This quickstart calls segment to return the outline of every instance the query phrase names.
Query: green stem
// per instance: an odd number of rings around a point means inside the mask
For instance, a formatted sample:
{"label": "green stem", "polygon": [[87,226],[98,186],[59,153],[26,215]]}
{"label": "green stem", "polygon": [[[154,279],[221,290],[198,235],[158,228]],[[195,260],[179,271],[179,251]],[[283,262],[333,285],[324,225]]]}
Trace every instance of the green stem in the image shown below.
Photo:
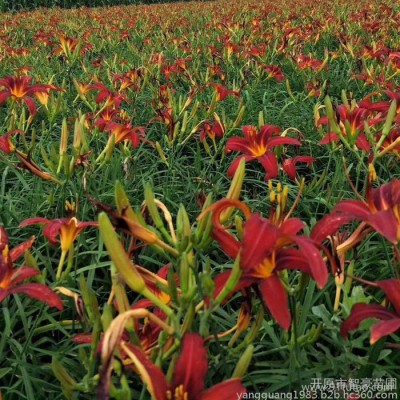
{"label": "green stem", "polygon": [[32,336],[38,335],[53,329],[59,329],[60,325],[66,328],[72,328],[76,327],[79,322],[74,320],[62,320],[64,321],[59,321],[42,326],[33,330]]}
{"label": "green stem", "polygon": [[142,293],[142,295],[143,295],[148,299],[155,305],[158,307],[168,315],[166,316],[172,316],[174,313],[174,311],[164,303],[152,292],[146,288],[145,289]]}
{"label": "green stem", "polygon": [[59,281],[61,278],[62,270],[66,255],[67,255],[67,251],[62,251],[62,252],[58,266],[56,276],[56,281]]}
{"label": "green stem", "polygon": [[68,252],[68,258],[67,267],[63,274],[61,276],[62,279],[64,279],[67,277],[71,270],[73,265],[74,255],[74,250],[73,245]]}

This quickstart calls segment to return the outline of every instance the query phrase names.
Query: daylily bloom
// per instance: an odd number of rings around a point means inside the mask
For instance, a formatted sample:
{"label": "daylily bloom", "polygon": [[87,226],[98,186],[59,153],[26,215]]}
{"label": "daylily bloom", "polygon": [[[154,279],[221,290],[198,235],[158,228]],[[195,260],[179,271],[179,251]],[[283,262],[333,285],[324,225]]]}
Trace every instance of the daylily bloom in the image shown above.
{"label": "daylily bloom", "polygon": [[39,43],[44,45],[46,47],[50,46],[52,43],[52,36],[50,32],[39,32],[35,34],[34,34],[33,38],[35,43]]}
{"label": "daylily bloom", "polygon": [[308,97],[320,97],[321,95],[321,88],[320,83],[315,80],[314,80],[310,82],[309,82],[305,85],[305,89],[308,93]]}
{"label": "daylily bloom", "polygon": [[373,344],[378,341],[381,337],[389,335],[400,329],[400,280],[392,279],[380,281],[375,284],[386,294],[387,299],[395,309],[392,311],[381,305],[359,303],[353,306],[351,313],[347,320],[342,323],[341,328],[341,334],[347,338],[349,331],[356,330],[362,321],[369,318],[375,318],[381,320],[381,321],[373,325],[371,329],[370,343]]}
{"label": "daylily bloom", "polygon": [[13,57],[17,57],[26,56],[30,54],[31,53],[29,49],[25,47],[23,47],[13,48],[8,46],[4,46],[5,48],[5,53]]}
{"label": "daylily bloom", "polygon": [[[285,269],[298,269],[312,276],[321,289],[326,283],[328,278],[328,271],[315,241],[297,233],[304,228],[304,223],[297,218],[280,219],[274,222],[263,217],[257,213],[251,213],[247,206],[239,201],[223,199],[211,206],[213,227],[213,236],[227,255],[232,258],[236,258],[240,254],[240,265],[242,272],[240,280],[234,292],[252,285],[256,285],[265,304],[276,321],[286,330],[290,327],[291,319],[288,307],[286,292],[278,273]],[[233,205],[243,211],[246,219],[243,228],[243,235],[241,241],[228,232],[225,227],[221,225],[220,220],[221,212]],[[215,295],[220,291],[231,273],[227,272],[216,278],[216,290]]]}
{"label": "daylily bloom", "polygon": [[321,60],[314,59],[307,55],[299,55],[296,60],[298,67],[301,69],[311,68],[314,72],[318,72],[321,68],[324,68],[324,64]]}
{"label": "daylily bloom", "polygon": [[65,89],[59,87],[51,84],[48,84],[48,87],[46,92],[38,92],[34,94],[37,99],[40,103],[41,104],[47,108],[48,106],[50,95],[50,90],[55,90],[61,92],[65,92]]}
{"label": "daylily bloom", "polygon": [[138,91],[140,87],[139,85],[143,75],[142,69],[138,68],[137,69],[133,69],[124,73],[125,74],[114,74],[114,82],[120,82],[120,86],[119,91],[122,91],[130,87],[133,87],[133,90]]}
{"label": "daylily bloom", "polygon": [[195,333],[186,333],[182,340],[181,347],[181,351],[174,368],[170,383],[160,368],[151,362],[141,349],[135,346],[130,346],[127,352],[139,371],[144,371],[140,375],[152,397],[155,400],[222,400],[231,400],[246,393],[246,390],[239,379],[230,379],[215,385],[208,389],[205,389],[205,379],[208,369],[207,354],[202,337]]}
{"label": "daylily bloom", "polygon": [[217,64],[207,64],[208,70],[210,71],[210,75],[213,76],[217,75],[223,82],[225,79],[226,74],[222,68]]}
{"label": "daylily bloom", "polygon": [[149,61],[155,65],[159,64],[163,64],[165,61],[166,60],[164,55],[161,51],[160,53],[152,53],[150,56],[150,57]]}
{"label": "daylily bloom", "polygon": [[382,71],[382,72],[378,73],[378,72],[372,69],[367,71],[365,70],[361,70],[363,71],[359,74],[355,74],[353,79],[358,79],[362,80],[368,85],[374,85],[381,88],[385,88],[389,90],[393,90],[393,82],[391,82],[388,78],[386,73]]}
{"label": "daylily bloom", "polygon": [[172,139],[175,131],[176,121],[174,117],[173,116],[173,108],[169,106],[167,106],[163,109],[157,109],[155,110],[158,115],[158,116],[153,119],[157,120],[162,122],[168,128],[169,138]]}
{"label": "daylily bloom", "polygon": [[116,109],[107,108],[101,112],[99,118],[97,118],[93,125],[98,127],[100,131],[104,131],[109,123],[111,122],[115,122],[117,120],[121,120],[120,114],[120,110]]}
{"label": "daylily bloom", "polygon": [[68,57],[70,57],[73,53],[77,47],[79,43],[79,39],[61,35],[60,37],[59,35],[59,42],[58,46],[54,49],[54,54],[59,55],[63,54]]}
{"label": "daylily bloom", "polygon": [[225,49],[226,49],[228,58],[233,54],[239,52],[240,48],[239,46],[233,43],[230,39],[231,38],[224,39],[222,36],[221,38],[221,42],[223,42]]}
{"label": "daylily bloom", "polygon": [[400,52],[391,52],[388,57],[388,59],[389,63],[394,70],[398,73],[400,72]]}
{"label": "daylily bloom", "polygon": [[397,124],[400,124],[400,92],[395,92],[390,90],[386,90],[385,93],[392,100],[384,101],[373,102],[368,99],[366,99],[360,102],[360,106],[365,108],[373,112],[373,111],[381,113],[381,120],[384,121],[387,114],[390,108],[392,101],[395,100],[396,102],[396,108],[394,120]]}
{"label": "daylily bloom", "polygon": [[256,57],[263,57],[265,54],[266,48],[265,44],[261,44],[257,46],[252,46],[248,51],[249,56]]}
{"label": "daylily bloom", "polygon": [[57,245],[57,236],[59,236],[61,250],[67,252],[71,247],[73,243],[78,236],[86,227],[93,226],[98,226],[98,222],[82,222],[77,220],[76,217],[62,218],[50,220],[42,217],[34,217],[22,221],[19,226],[24,227],[34,224],[43,224],[44,228],[43,233],[47,240],[53,245]]}
{"label": "daylily bloom", "polygon": [[400,181],[394,178],[392,181],[377,188],[367,190],[366,201],[350,200],[343,200],[336,205],[330,214],[321,219],[312,230],[311,237],[320,242],[330,235],[337,231],[339,227],[349,222],[356,220],[365,222],[376,231],[388,239],[391,243],[396,244],[400,241]]}
{"label": "daylily bloom", "polygon": [[[98,222],[84,222],[78,221],[75,216],[71,217],[51,220],[40,217],[29,218],[21,222],[19,226],[23,227],[34,224],[44,224],[43,234],[52,245],[57,245],[57,236],[59,236],[60,246],[62,251],[56,275],[57,280],[61,278],[61,274],[64,261],[67,254],[70,250],[75,240],[78,236],[86,227],[93,226],[98,226]],[[68,212],[69,203],[67,203],[66,208]]]}
{"label": "daylily bloom", "polygon": [[[176,90],[172,89],[170,84],[166,85],[160,85],[158,89],[158,100],[160,104],[160,108],[161,106],[170,107],[171,105],[171,96],[175,91]],[[155,108],[156,108],[157,104],[157,100],[153,99],[152,103]]]}
{"label": "daylily bloom", "polygon": [[84,98],[86,94],[87,93],[91,91],[93,89],[91,84],[89,83],[84,83],[77,81],[74,77],[73,81],[77,91],[79,97]]}
{"label": "daylily bloom", "polygon": [[20,167],[25,169],[27,170],[34,175],[35,175],[45,180],[50,180],[58,184],[60,184],[59,180],[48,173],[43,171],[31,158],[30,155],[27,155],[23,153],[17,149],[16,150],[11,143],[10,151],[15,153],[20,162]]}
{"label": "daylily bloom", "polygon": [[193,84],[194,82],[186,65],[186,62],[189,62],[193,60],[190,58],[184,58],[182,59],[177,59],[172,65],[164,64],[162,67],[162,71],[166,79],[169,80],[171,76],[171,74],[181,75],[186,75]]}
{"label": "daylily bloom", "polygon": [[44,94],[48,94],[49,89],[55,88],[55,86],[46,84],[38,84],[30,85],[31,77],[29,76],[8,76],[0,80],[0,87],[4,88],[0,93],[0,105],[9,98],[15,101],[20,102],[23,100],[27,106],[29,111],[31,115],[35,115],[37,110],[33,98],[30,96],[35,95],[40,93]]}
{"label": "daylily bloom", "polygon": [[284,160],[282,164],[282,168],[289,177],[294,180],[296,179],[296,164],[299,163],[304,163],[308,166],[310,166],[316,159],[310,156],[295,156],[295,157],[287,159]]}
{"label": "daylily bloom", "polygon": [[114,136],[115,142],[113,143],[117,144],[126,140],[129,140],[134,148],[138,147],[140,142],[143,138],[145,134],[143,127],[132,127],[129,123],[128,125],[120,124],[114,122],[110,122],[106,125],[105,130],[109,131]]}
{"label": "daylily bloom", "polygon": [[[144,318],[144,322],[140,323],[135,319],[133,327],[136,335],[139,340],[142,351],[146,354],[150,354],[158,344],[159,335],[162,330],[160,326],[153,321],[147,318]],[[93,340],[92,334],[86,333],[82,333],[75,335],[72,339],[72,341],[79,344],[91,344]],[[130,342],[130,337],[129,333],[126,329],[122,334],[121,340],[125,342],[125,344],[129,349],[133,346]],[[132,363],[124,350],[119,345],[119,348],[124,365],[131,365]],[[150,307],[144,304],[144,299],[140,300],[132,306],[132,310],[137,310]],[[163,321],[166,319],[166,314],[156,307],[152,313],[158,318]],[[102,350],[103,342],[103,333],[98,344],[97,351],[99,354]]]}
{"label": "daylily bloom", "polygon": [[95,101],[98,104],[104,101],[105,102],[103,106],[105,108],[113,106],[116,108],[119,108],[122,102],[122,101],[126,100],[126,96],[122,94],[116,93],[115,93],[106,87],[103,83],[99,82],[96,83],[92,85],[91,85],[90,89],[99,91]]}
{"label": "daylily bloom", "polygon": [[226,152],[235,151],[241,152],[243,155],[236,158],[228,169],[227,174],[228,177],[232,177],[234,174],[242,158],[246,161],[257,160],[262,164],[266,173],[265,180],[275,178],[278,174],[278,163],[275,154],[270,150],[279,145],[301,145],[299,140],[292,138],[279,136],[280,128],[272,125],[263,125],[258,132],[256,126],[242,126],[242,131],[245,137],[233,137],[228,139],[226,146]]}
{"label": "daylily bloom", "polygon": [[274,78],[279,82],[283,81],[285,78],[285,77],[282,71],[278,66],[272,65],[267,65],[264,67],[264,71],[269,74],[268,75],[267,78]]}
{"label": "daylily bloom", "polygon": [[32,69],[31,67],[27,66],[23,66],[18,68],[14,71],[19,75],[17,76],[24,75],[28,75],[28,74]]}
{"label": "daylily bloom", "polygon": [[10,154],[15,151],[15,147],[10,139],[12,135],[14,135],[18,133],[25,134],[25,132],[20,130],[15,130],[7,132],[5,135],[0,136],[0,151],[4,152],[6,154]]}
{"label": "daylily bloom", "polygon": [[19,293],[25,294],[40,301],[43,301],[50,306],[62,310],[63,306],[61,299],[49,288],[43,284],[35,283],[20,283],[26,279],[38,275],[39,271],[35,269],[22,266],[18,268],[14,266],[14,262],[24,254],[32,245],[35,238],[33,237],[14,248],[9,251],[9,239],[7,233],[3,227],[0,227],[0,303],[8,296],[12,294]]}
{"label": "daylily bloom", "polygon": [[172,73],[175,72],[174,66],[173,65],[163,64],[162,67],[162,72],[165,78],[168,80],[170,79]]}
{"label": "daylily bloom", "polygon": [[217,101],[221,101],[225,99],[227,96],[232,95],[239,97],[240,95],[240,90],[236,90],[228,89],[223,85],[215,83],[211,83],[214,88],[217,94],[217,98],[216,99]]}
{"label": "daylily bloom", "polygon": [[389,50],[386,46],[380,44],[377,48],[374,44],[374,46],[364,45],[362,50],[360,56],[365,59],[372,58],[378,59],[382,61],[388,56]]}
{"label": "daylily bloom", "polygon": [[[136,268],[144,280],[146,285],[149,290],[153,293],[165,304],[169,304],[171,300],[171,296],[167,293],[161,290],[157,285],[157,283],[164,285],[166,287],[168,286],[167,275],[171,265],[172,264],[168,263],[157,272],[156,274],[136,264]],[[146,299],[141,299],[135,304],[133,308],[138,308],[143,307],[145,308],[153,306],[153,304],[150,300]],[[177,277],[175,277],[177,287],[179,287],[179,281]],[[177,292],[180,292],[179,288]]]}
{"label": "daylily bloom", "polygon": [[[380,150],[379,155],[385,154],[389,152],[390,153],[394,155],[398,158],[400,158],[400,128],[396,128],[392,130],[391,130],[387,136],[385,137],[379,150]],[[382,136],[382,134],[378,134],[377,136],[376,134],[376,141],[379,142]]]}
{"label": "daylily bloom", "polygon": [[186,63],[192,61],[192,58],[188,57],[185,58],[177,59],[174,64],[176,70],[179,71],[186,71],[187,69]]}
{"label": "daylily bloom", "polygon": [[[370,150],[370,145],[364,133],[364,124],[369,113],[369,110],[356,106],[354,108],[350,109],[343,105],[336,106],[336,115],[338,128],[342,136],[348,140],[350,144],[354,143],[356,147],[367,152]],[[330,131],[323,139],[319,141],[319,144],[325,144],[339,141],[340,137],[336,132]],[[327,116],[323,116],[318,122],[319,125],[328,125],[328,129],[332,129],[331,124]]]}
{"label": "daylily bloom", "polygon": [[220,138],[223,137],[224,132],[224,128],[222,124],[218,121],[204,121],[200,128],[199,127],[200,135],[200,140],[202,141],[206,139],[206,137],[208,137],[214,142],[216,137]]}

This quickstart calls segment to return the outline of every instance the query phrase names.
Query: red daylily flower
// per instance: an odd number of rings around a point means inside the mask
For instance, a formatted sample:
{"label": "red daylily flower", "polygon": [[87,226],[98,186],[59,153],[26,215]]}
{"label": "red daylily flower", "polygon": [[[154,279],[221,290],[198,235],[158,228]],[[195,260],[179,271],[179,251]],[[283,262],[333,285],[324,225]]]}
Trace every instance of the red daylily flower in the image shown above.
{"label": "red daylily flower", "polygon": [[275,178],[278,174],[278,163],[275,154],[270,150],[279,145],[301,145],[299,140],[292,138],[279,136],[280,128],[272,125],[263,125],[258,132],[257,127],[248,125],[250,126],[243,126],[242,131],[245,137],[237,137],[229,138],[226,145],[226,152],[235,151],[243,153],[243,155],[236,158],[228,169],[227,174],[228,177],[232,177],[237,169],[241,159],[244,158],[246,162],[253,160],[258,160],[264,168],[266,173],[265,180]]}
{"label": "red daylily flower", "polygon": [[139,88],[140,81],[142,78],[143,74],[142,70],[140,68],[136,69],[130,70],[122,74],[114,74],[114,82],[120,82],[120,86],[119,91],[122,91],[132,86],[134,91],[138,91],[140,87]]}
{"label": "red daylily flower", "polygon": [[211,83],[214,88],[217,94],[217,96],[216,100],[219,101],[223,101],[227,96],[232,95],[239,97],[240,95],[240,90],[236,90],[228,89],[223,85],[215,83]]}
{"label": "red daylily flower", "polygon": [[388,57],[388,61],[389,63],[396,72],[400,72],[400,52],[391,52]]}
{"label": "red daylily flower", "polygon": [[105,102],[103,106],[105,108],[113,106],[113,107],[118,108],[119,108],[122,102],[122,101],[126,100],[126,96],[122,94],[116,93],[115,93],[106,87],[103,83],[99,82],[98,82],[90,86],[91,91],[92,90],[98,90],[99,92],[95,100],[97,104],[98,104],[104,101]]}
{"label": "red daylily flower", "polygon": [[319,97],[321,94],[321,87],[319,82],[315,81],[310,81],[312,82],[308,82],[305,86],[305,90],[308,91],[308,97]]}
{"label": "red daylily flower", "polygon": [[15,147],[12,142],[10,138],[11,136],[16,134],[19,133],[24,135],[25,133],[24,131],[18,130],[8,131],[5,135],[0,136],[0,151],[4,152],[6,154],[10,154],[15,151]]}
{"label": "red daylily flower", "polygon": [[10,98],[18,102],[24,101],[27,106],[29,111],[32,116],[37,113],[36,106],[33,99],[31,95],[43,94],[47,94],[50,89],[57,88],[53,85],[43,84],[38,84],[30,85],[31,77],[29,76],[9,76],[4,78],[0,79],[0,87],[4,87],[4,90],[0,91],[0,105]]}
{"label": "red daylily flower", "polygon": [[44,45],[46,47],[50,46],[52,43],[52,37],[50,33],[44,32],[39,32],[35,34],[34,34],[33,38],[35,43],[39,43]]}
{"label": "red daylily flower", "polygon": [[295,156],[295,157],[287,159],[284,160],[282,164],[282,168],[289,177],[294,180],[296,179],[296,164],[299,163],[304,163],[308,166],[310,166],[316,160],[314,157],[308,156]]}
{"label": "red daylily flower", "polygon": [[376,231],[389,240],[391,243],[396,244],[400,241],[400,181],[394,178],[392,181],[377,188],[367,190],[366,201],[350,200],[343,200],[336,205],[330,214],[321,219],[312,230],[311,237],[318,242],[323,241],[327,236],[331,235],[337,231],[339,227],[349,222],[356,220],[365,222]]}
{"label": "red daylily flower", "polygon": [[[172,264],[168,263],[161,268],[156,274],[138,265],[135,265],[139,273],[142,277],[148,289],[154,294],[165,304],[169,304],[171,300],[171,296],[167,293],[161,290],[157,284],[160,284],[166,287],[168,286],[167,275],[171,265]],[[141,299],[131,308],[150,307],[155,305],[149,300],[145,299]],[[178,293],[180,293],[179,284],[179,279],[175,275],[175,282],[177,287]]]}
{"label": "red daylily flower", "polygon": [[223,137],[224,132],[224,128],[222,124],[220,122],[216,121],[204,121],[199,130],[200,132],[200,140],[203,141],[208,137],[214,142],[216,137],[220,138]]}
{"label": "red daylily flower", "polygon": [[296,60],[298,67],[301,69],[311,68],[314,72],[318,72],[320,69],[324,67],[324,63],[320,60],[314,59],[307,55],[299,55]]}
{"label": "red daylily flower", "polygon": [[175,72],[175,70],[173,65],[163,64],[162,67],[162,72],[164,76],[167,80],[169,80],[171,76],[171,74]]}
{"label": "red daylily flower", "polygon": [[166,60],[164,55],[161,51],[160,53],[151,53],[149,61],[154,65],[163,64],[165,61]]}
{"label": "red daylily flower", "polygon": [[102,65],[104,58],[102,57],[100,57],[95,60],[91,62],[91,66],[93,66],[95,68],[101,68],[102,66]]}
{"label": "red daylily flower", "polygon": [[382,71],[381,73],[377,73],[376,71],[372,70],[361,70],[363,71],[359,74],[355,74],[353,79],[358,79],[362,80],[368,85],[373,85],[391,90],[393,90],[393,82],[391,82],[388,78],[386,73]]}
{"label": "red daylily flower", "polygon": [[351,313],[347,320],[342,323],[341,328],[341,334],[347,338],[349,331],[357,329],[363,320],[371,318],[376,318],[382,321],[372,325],[371,330],[370,343],[373,344],[378,341],[381,337],[389,335],[400,329],[400,280],[391,279],[377,282],[377,286],[384,291],[388,300],[394,308],[394,311],[389,310],[385,307],[381,305],[359,303],[353,306]]}
{"label": "red daylily flower", "polygon": [[86,93],[90,92],[93,88],[91,84],[89,83],[85,83],[77,81],[74,77],[73,81],[76,88],[79,96],[81,97],[85,97]]}
{"label": "red daylily flower", "polygon": [[[144,322],[140,323],[136,318],[134,321],[134,326],[135,333],[140,342],[140,346],[143,352],[149,355],[158,343],[159,335],[162,329],[157,323],[148,318],[144,318]],[[169,304],[171,299],[170,295],[162,291],[157,285],[157,282],[168,287],[167,276],[171,264],[167,264],[155,274],[136,264],[135,267],[144,280],[147,287],[153,293],[165,304]],[[150,300],[143,298],[136,302],[131,306],[131,310],[136,310],[153,308],[153,314],[163,322],[166,318],[166,314],[152,303]],[[82,333],[75,335],[72,339],[75,343],[86,344],[91,344],[93,339],[91,334]],[[129,349],[133,345],[129,344],[130,338],[128,331],[124,331],[121,338]],[[121,353],[121,357],[124,361],[125,365],[130,364],[128,357],[123,349],[119,348]],[[99,353],[102,349],[102,339],[101,337],[97,350]],[[116,301],[115,306],[117,310],[120,309]],[[180,283],[176,277],[177,287]],[[178,288],[178,293],[180,292]]]}
{"label": "red daylily flower", "polygon": [[368,98],[360,102],[360,106],[361,106],[373,112],[377,112],[381,113],[381,121],[384,121],[389,110],[392,102],[394,99],[396,102],[396,109],[394,121],[398,124],[400,124],[400,92],[395,92],[390,90],[386,90],[385,93],[392,100],[386,101],[371,102]]}
{"label": "red daylily flower", "polygon": [[28,74],[32,69],[31,67],[27,66],[23,66],[18,68],[14,71],[19,75],[17,76],[24,75],[28,75]]}
{"label": "red daylily flower", "polygon": [[223,82],[225,79],[226,74],[222,68],[217,64],[206,64],[210,72],[210,75],[213,76],[217,75]]}
{"label": "red daylily flower", "polygon": [[174,117],[173,114],[173,109],[172,107],[167,105],[164,109],[159,108],[155,110],[158,116],[153,119],[153,120],[157,120],[162,122],[168,129],[168,135],[170,139],[172,139],[174,135],[176,123],[177,122]]}
{"label": "red daylily flower", "polygon": [[[232,258],[236,258],[240,251],[240,266],[242,270],[242,276],[234,292],[254,284],[258,287],[263,301],[276,321],[286,330],[290,328],[291,318],[288,307],[286,292],[279,276],[279,271],[286,269],[298,269],[312,276],[321,289],[326,283],[328,278],[328,271],[315,241],[297,233],[304,228],[304,223],[299,218],[290,218],[273,222],[256,213],[251,213],[247,206],[239,201],[224,199],[212,205],[213,236],[227,255]],[[223,210],[233,206],[237,207],[244,212],[246,219],[243,228],[243,236],[241,241],[227,232],[226,228],[220,224],[220,217]],[[216,296],[222,288],[231,273],[227,272],[216,278]]]}
{"label": "red daylily flower", "polygon": [[240,47],[232,42],[232,41],[229,35],[222,35],[219,39],[222,44],[223,42],[224,47],[226,50],[226,51],[228,58],[230,58],[232,54],[238,53],[240,51]]}
{"label": "red daylily flower", "polygon": [[63,54],[68,57],[73,54],[79,43],[79,39],[66,36],[59,36],[59,42],[58,46],[54,49],[54,53],[55,55],[59,55]]}
{"label": "red daylily flower", "polygon": [[[379,150],[381,154],[389,152],[396,156],[398,158],[400,158],[400,128],[395,128],[385,137]],[[378,134],[376,137],[376,140],[378,143],[382,136],[382,134]],[[400,113],[399,116],[400,118]]]}
{"label": "red daylily flower", "polygon": [[367,59],[370,58],[380,59],[382,61],[388,56],[389,50],[386,46],[382,45],[379,45],[378,49],[374,44],[373,48],[372,46],[364,45],[362,50],[360,53],[361,58]]}
{"label": "red daylily flower", "polygon": [[57,241],[56,237],[59,236],[60,243],[62,252],[68,252],[77,237],[86,227],[93,226],[98,226],[98,222],[83,222],[79,221],[74,217],[50,220],[45,218],[37,217],[27,219],[20,223],[19,227],[23,227],[34,224],[43,224],[44,226],[43,234],[52,245],[56,245]]}
{"label": "red daylily flower", "polygon": [[[167,108],[171,106],[171,95],[176,92],[174,91],[176,90],[172,89],[170,84],[166,85],[160,85],[158,89],[158,102],[159,100],[161,106],[165,106]],[[152,102],[154,107],[156,107],[157,103],[157,99],[156,101],[154,98]]]}
{"label": "red daylily flower", "polygon": [[117,120],[121,120],[120,114],[120,110],[116,109],[107,108],[101,112],[99,117],[93,124],[93,126],[97,126],[98,127],[100,131],[104,131],[110,122],[114,122]]}
{"label": "red daylily flower", "polygon": [[[153,321],[145,318],[143,323],[140,323],[135,319],[133,327],[136,335],[139,340],[142,351],[148,356],[158,344],[159,335],[162,329]],[[93,341],[93,334],[81,333],[74,336],[71,340],[75,343],[82,344],[91,344]],[[133,346],[130,342],[130,333],[125,329],[122,334],[121,339],[130,350]],[[129,358],[123,348],[119,345],[119,350],[121,354],[121,358],[124,362],[124,365],[131,365]],[[132,308],[137,310],[151,307],[151,305],[143,303],[147,300],[143,299],[136,303]],[[156,308],[153,312],[156,317],[163,321],[166,319],[166,315],[161,310]],[[96,350],[100,353],[103,347],[103,334],[102,334]]]}
{"label": "red daylily flower", "polygon": [[48,87],[46,92],[37,92],[36,91],[35,96],[40,103],[41,104],[47,108],[48,106],[50,95],[50,90],[53,90],[66,93],[66,90],[57,86],[50,84],[48,84]]}
{"label": "red daylily flower", "polygon": [[5,48],[5,53],[13,57],[17,57],[26,56],[30,54],[30,50],[25,47],[23,47],[13,48],[8,46],[4,46]]}
{"label": "red daylily flower", "polygon": [[257,46],[252,46],[248,51],[249,56],[255,57],[263,57],[265,53],[266,49],[265,44],[261,44]]}
{"label": "red daylily flower", "polygon": [[117,144],[126,140],[130,141],[134,148],[138,147],[140,142],[143,138],[145,134],[144,127],[132,127],[129,123],[128,125],[124,124],[119,124],[114,122],[110,122],[106,125],[105,130],[109,131],[114,136],[115,144]]}
{"label": "red daylily flower", "polygon": [[279,82],[283,81],[285,78],[285,77],[282,71],[278,66],[272,65],[267,65],[266,67],[265,65],[264,71],[269,74],[268,75],[267,78],[274,78]]}
{"label": "red daylily flower", "polygon": [[129,349],[135,359],[135,364],[140,367],[142,380],[147,384],[147,388],[154,400],[169,400],[173,399],[180,400],[231,400],[247,392],[239,379],[231,379],[215,385],[209,389],[205,391],[205,379],[208,367],[206,350],[204,346],[203,338],[199,335],[195,333],[186,333],[182,339],[180,355],[177,360],[174,369],[171,382],[169,382],[161,369],[151,362],[143,352],[138,348],[132,345]]}
{"label": "red daylily flower", "polygon": [[[336,117],[338,126],[343,137],[349,140],[349,144],[355,144],[358,149],[369,152],[370,148],[370,145],[363,131],[364,129],[364,124],[369,113],[369,110],[360,107],[356,107],[352,109],[347,108],[345,105],[340,105],[336,107]],[[340,139],[339,135],[331,131],[323,139],[319,141],[319,144],[325,144],[339,141]],[[328,117],[321,117],[318,123],[320,125],[329,125]]]}
{"label": "red daylily flower", "polygon": [[183,58],[175,60],[175,61],[174,65],[177,71],[186,71],[187,69],[186,63],[192,61],[192,58],[190,57],[185,57],[187,58]]}
{"label": "red daylily flower", "polygon": [[30,155],[27,155],[18,150],[13,147],[10,147],[11,151],[15,153],[20,162],[19,167],[27,170],[34,175],[35,175],[45,180],[50,180],[58,184],[60,184],[59,180],[48,173],[43,171],[31,158]]}
{"label": "red daylily flower", "polygon": [[164,64],[162,67],[162,71],[166,79],[169,80],[171,76],[171,74],[182,75],[186,75],[193,84],[194,82],[192,78],[186,65],[187,62],[191,62],[193,60],[190,58],[183,58],[181,59],[177,59],[172,65]]}
{"label": "red daylily flower", "polygon": [[17,293],[25,294],[40,301],[44,301],[48,306],[63,310],[63,305],[61,299],[49,288],[43,284],[35,283],[20,283],[26,279],[38,275],[39,271],[33,268],[24,267],[14,268],[14,262],[24,254],[32,245],[35,238],[33,237],[25,242],[10,250],[8,246],[9,240],[7,233],[3,227],[0,227],[0,303],[9,295]]}

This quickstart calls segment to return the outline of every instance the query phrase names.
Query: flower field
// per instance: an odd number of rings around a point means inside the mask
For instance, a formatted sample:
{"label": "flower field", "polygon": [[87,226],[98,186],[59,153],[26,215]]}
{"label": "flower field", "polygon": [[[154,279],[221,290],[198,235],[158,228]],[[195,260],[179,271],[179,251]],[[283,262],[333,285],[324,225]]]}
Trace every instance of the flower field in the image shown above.
{"label": "flower field", "polygon": [[0,14],[0,319],[0,399],[38,399],[231,400],[251,398],[357,399],[370,392],[376,398],[398,398],[400,349],[400,36],[398,28],[399,3],[387,1],[293,1],[218,0],[205,3],[196,2],[69,9],[49,8]]}

